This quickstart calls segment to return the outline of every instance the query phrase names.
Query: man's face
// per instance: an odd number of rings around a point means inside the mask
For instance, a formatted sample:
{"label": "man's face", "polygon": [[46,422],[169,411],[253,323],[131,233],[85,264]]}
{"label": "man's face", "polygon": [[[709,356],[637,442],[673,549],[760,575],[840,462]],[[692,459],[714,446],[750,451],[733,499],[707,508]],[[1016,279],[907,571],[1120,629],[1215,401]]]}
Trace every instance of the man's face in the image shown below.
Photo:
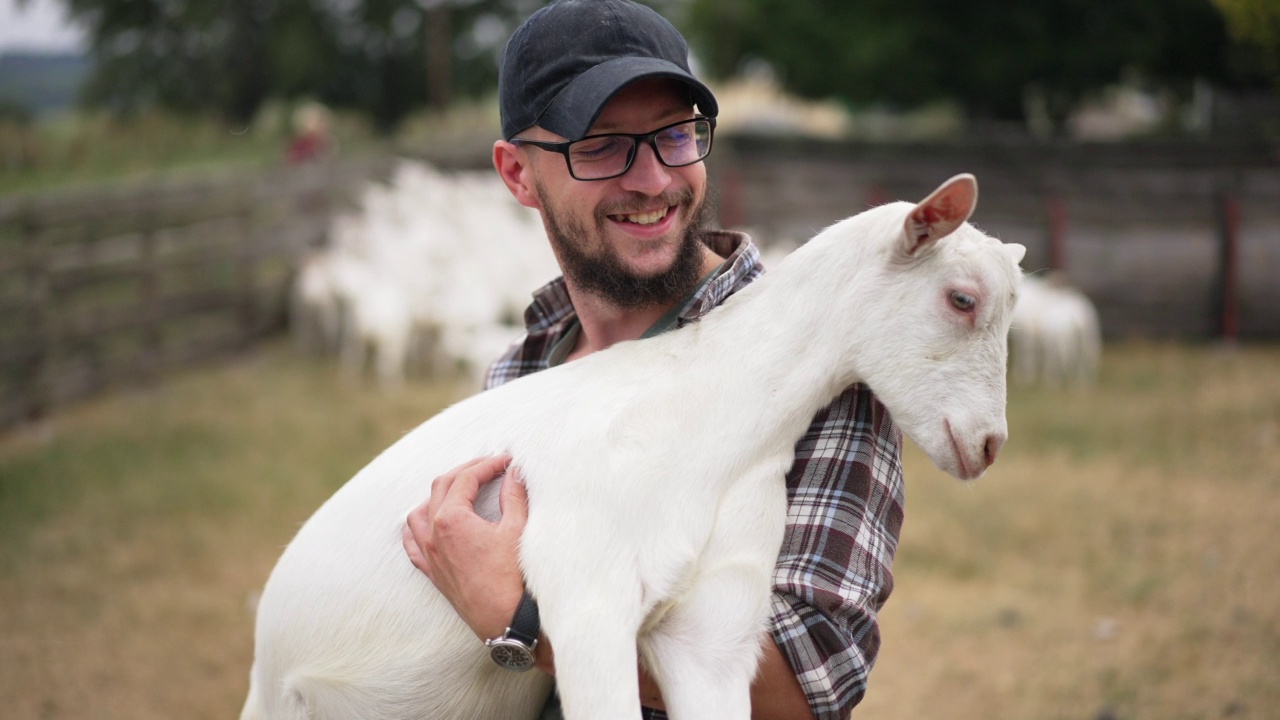
{"label": "man's face", "polygon": [[[698,236],[709,220],[705,166],[701,163],[674,169],[662,165],[648,144],[642,144],[629,171],[620,177],[599,181],[577,181],[570,176],[563,157],[533,149],[527,151],[536,154],[534,182],[548,235],[563,272],[577,287],[595,294],[622,308],[670,304],[691,291],[700,277],[703,257]],[[641,133],[694,116],[688,98],[679,84],[668,81],[642,81],[626,88],[609,102],[589,134],[614,132]],[[539,139],[561,139],[535,128]]]}

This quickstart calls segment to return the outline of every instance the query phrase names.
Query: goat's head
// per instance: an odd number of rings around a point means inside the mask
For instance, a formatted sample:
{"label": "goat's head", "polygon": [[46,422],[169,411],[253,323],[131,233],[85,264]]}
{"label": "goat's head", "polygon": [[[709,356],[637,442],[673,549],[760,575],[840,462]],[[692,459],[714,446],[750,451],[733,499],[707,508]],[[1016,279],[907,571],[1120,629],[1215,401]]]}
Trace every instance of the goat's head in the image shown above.
{"label": "goat's head", "polygon": [[1007,436],[1006,405],[1007,335],[1021,275],[1018,265],[1026,250],[1022,245],[1002,243],[966,223],[976,204],[978,186],[972,175],[959,175],[946,182],[919,204],[891,203],[847,220],[865,245],[858,262],[871,266],[859,278],[868,285],[858,292],[864,305],[857,308],[863,328],[855,331],[857,375],[872,388],[902,428],[942,470],[962,479],[976,478],[993,462]]}

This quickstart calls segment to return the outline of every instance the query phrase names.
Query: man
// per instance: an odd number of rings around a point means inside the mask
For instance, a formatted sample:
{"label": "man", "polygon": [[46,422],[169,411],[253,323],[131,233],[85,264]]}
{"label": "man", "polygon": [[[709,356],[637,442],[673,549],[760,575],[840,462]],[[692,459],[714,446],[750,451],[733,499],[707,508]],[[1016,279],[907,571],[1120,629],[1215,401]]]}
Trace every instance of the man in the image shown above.
{"label": "man", "polygon": [[[649,9],[626,0],[560,0],[532,15],[513,35],[505,49],[500,78],[500,100],[504,139],[494,144],[493,164],[517,201],[539,211],[563,275],[539,291],[526,314],[528,334],[489,370],[488,387],[612,346],[693,322],[761,273],[758,250],[744,234],[706,229],[710,215],[704,159],[709,152],[717,107],[713,94],[688,71],[686,42],[668,22]],[[845,718],[861,698],[880,643],[876,614],[892,588],[891,564],[902,520],[901,434],[866,387],[854,385],[819,414],[800,443],[787,478],[789,503],[787,529],[776,570],[771,631],[762,637],[763,661],[751,688],[754,718]],[[479,486],[502,475],[511,458],[480,458],[434,480],[430,500],[410,514],[404,548],[502,664],[519,665],[519,657],[554,675],[554,649],[538,634],[534,601],[525,595],[517,563],[518,543],[527,511],[523,486],[507,473],[501,489],[503,517],[495,524],[478,517],[471,507]],[[640,669],[642,698],[648,717],[663,718],[660,690]],[[545,717],[555,717],[554,699]]]}

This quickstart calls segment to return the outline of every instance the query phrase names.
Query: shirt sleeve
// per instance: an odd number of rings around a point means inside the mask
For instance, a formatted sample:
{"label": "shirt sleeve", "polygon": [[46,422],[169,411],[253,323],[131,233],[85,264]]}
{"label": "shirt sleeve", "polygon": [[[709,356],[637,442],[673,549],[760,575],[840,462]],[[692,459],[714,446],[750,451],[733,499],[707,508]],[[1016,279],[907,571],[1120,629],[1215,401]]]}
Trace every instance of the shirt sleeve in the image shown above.
{"label": "shirt sleeve", "polygon": [[483,383],[483,389],[488,390],[525,375],[529,374],[545,367],[545,362],[540,362],[536,356],[531,358],[525,346],[531,343],[527,332],[514,341],[500,357],[490,364],[485,373]]}
{"label": "shirt sleeve", "polygon": [[902,435],[884,407],[864,384],[852,385],[818,415],[796,448],[796,460],[787,476],[789,506],[786,530],[775,574],[772,634],[797,676],[817,719],[845,720],[865,694],[868,677],[879,650],[880,636],[877,615],[893,588],[892,563],[903,520]]}

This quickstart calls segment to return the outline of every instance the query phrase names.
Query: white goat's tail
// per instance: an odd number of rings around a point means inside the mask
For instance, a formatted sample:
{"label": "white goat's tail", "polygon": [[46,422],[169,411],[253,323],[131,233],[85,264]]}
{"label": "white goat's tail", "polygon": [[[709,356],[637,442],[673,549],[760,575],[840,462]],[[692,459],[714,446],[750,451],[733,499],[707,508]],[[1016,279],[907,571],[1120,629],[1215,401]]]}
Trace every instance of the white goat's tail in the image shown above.
{"label": "white goat's tail", "polygon": [[[259,701],[257,711],[250,711],[248,702],[241,720],[379,720],[402,716],[396,711],[403,709],[412,699],[403,697],[397,700],[394,688],[378,688],[367,683],[355,683],[331,676],[294,673],[284,680],[278,697],[273,698],[270,709]],[[439,717],[455,717],[446,714]],[[254,693],[251,689],[251,701]]]}
{"label": "white goat's tail", "polygon": [[[241,712],[240,720],[318,720],[318,716],[313,715],[310,706],[322,708],[332,707],[331,692],[324,681],[314,682],[307,678],[293,678],[285,682],[282,694],[275,698],[267,698],[263,696],[256,678],[256,666],[250,674],[250,685],[246,700]],[[269,707],[266,700],[272,700]],[[359,717],[358,713],[349,717]]]}
{"label": "white goat's tail", "polygon": [[250,675],[250,686],[246,700],[240,715],[240,720],[268,720],[263,707],[253,677],[252,672]]}

